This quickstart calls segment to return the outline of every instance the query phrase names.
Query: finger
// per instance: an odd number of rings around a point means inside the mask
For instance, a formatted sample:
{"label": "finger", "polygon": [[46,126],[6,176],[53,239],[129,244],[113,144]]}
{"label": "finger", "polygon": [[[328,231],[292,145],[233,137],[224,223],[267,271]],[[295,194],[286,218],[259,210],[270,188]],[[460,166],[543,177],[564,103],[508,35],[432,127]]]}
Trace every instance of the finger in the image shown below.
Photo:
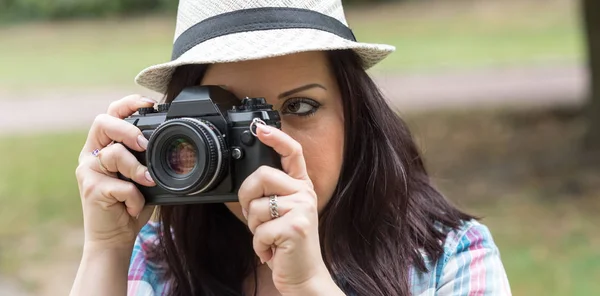
{"label": "finger", "polygon": [[305,160],[303,155],[302,146],[291,137],[279,129],[266,125],[258,124],[257,133],[259,139],[266,145],[273,148],[277,153],[281,155],[281,160],[282,166],[285,172],[294,178],[310,181],[307,173]]}
{"label": "finger", "polygon": [[276,202],[276,209],[279,214],[279,218],[275,218],[271,216],[271,212],[270,197],[266,197],[254,199],[250,202],[247,213],[247,224],[252,233],[255,233],[257,227],[262,224],[270,221],[276,219],[283,217],[292,210],[299,214],[316,219],[318,219],[318,215],[317,202],[316,198],[310,198],[312,195],[302,192],[286,196],[278,196]]}
{"label": "finger", "polygon": [[[247,215],[248,226],[252,233],[255,233],[257,227],[262,224],[266,222],[270,221],[274,219],[271,215],[270,197],[264,197],[262,198],[253,199],[250,203],[248,207]],[[296,206],[298,203],[296,199],[296,195],[289,196],[277,196],[277,212],[279,213],[280,217],[283,216]]]}
{"label": "finger", "polygon": [[91,155],[88,155],[81,159],[78,170],[85,170],[87,174],[88,170],[94,173],[99,173],[106,176],[112,177],[116,177],[116,173],[109,171],[104,164],[102,158]]}
{"label": "finger", "polygon": [[107,207],[115,203],[115,201],[121,202],[125,204],[128,214],[132,217],[137,217],[141,212],[145,204],[145,199],[134,183],[110,177],[103,175],[98,182],[102,182],[102,186],[98,186],[101,195],[105,196],[108,200],[103,201]]}
{"label": "finger", "polygon": [[136,94],[128,96],[116,101],[112,102],[108,107],[107,114],[118,118],[123,119],[131,115],[136,112],[138,108],[147,107],[151,107],[158,102],[146,97]]}
{"label": "finger", "polygon": [[[111,103],[108,108],[107,114],[102,114],[97,116],[88,134],[88,138],[80,155],[80,161],[83,154],[88,153],[96,149],[100,149],[117,139],[107,139],[106,135],[98,132],[104,130],[97,127],[97,126],[104,122],[109,121],[103,118],[107,116],[115,118],[122,119],[131,115],[136,112],[138,108],[145,107],[152,107],[157,101],[138,95],[132,95]],[[136,141],[130,141],[130,143],[126,143],[128,147],[130,147],[139,151],[145,150],[145,146],[147,142],[143,136],[139,138],[135,138]],[[94,138],[99,135],[99,139]],[[136,145],[137,140],[140,144]]]}
{"label": "finger", "polygon": [[119,172],[124,176],[134,181],[139,184],[146,186],[154,186],[155,184],[150,175],[146,166],[142,165],[131,152],[120,143],[116,143],[101,150],[97,156],[100,161],[98,167],[102,165],[110,172],[115,173]]}
{"label": "finger", "polygon": [[97,116],[89,132],[87,140],[82,153],[90,153],[95,149],[100,149],[113,142],[122,142],[130,148],[137,151],[144,151],[147,146],[147,139],[142,134],[141,130],[132,124],[121,119],[106,114],[102,114]]}
{"label": "finger", "polygon": [[255,252],[262,262],[266,262],[270,260],[273,255],[272,247],[274,246],[279,251],[285,252],[285,250],[294,247],[294,242],[298,243],[307,238],[310,232],[311,224],[308,218],[302,215],[291,215],[287,215],[259,225],[256,229],[253,239],[253,247]]}
{"label": "finger", "polygon": [[243,181],[238,191],[238,199],[243,209],[248,209],[248,206],[251,200],[276,194],[279,195],[290,195],[297,192],[307,185],[298,180],[293,179],[288,175],[280,170],[267,166],[261,166]]}

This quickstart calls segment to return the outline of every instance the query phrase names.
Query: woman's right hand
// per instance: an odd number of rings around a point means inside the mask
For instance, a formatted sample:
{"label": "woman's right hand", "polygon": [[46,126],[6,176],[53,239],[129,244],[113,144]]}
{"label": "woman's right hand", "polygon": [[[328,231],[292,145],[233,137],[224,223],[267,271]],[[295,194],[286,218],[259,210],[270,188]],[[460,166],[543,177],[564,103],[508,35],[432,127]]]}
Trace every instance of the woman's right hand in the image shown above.
{"label": "woman's right hand", "polygon": [[[132,248],[135,238],[143,225],[147,223],[152,214],[154,207],[146,206],[144,198],[133,182],[138,183],[145,186],[155,186],[147,170],[124,145],[135,151],[146,151],[148,141],[143,137],[139,128],[123,120],[137,111],[141,107],[151,107],[157,102],[138,95],[133,95],[114,102],[110,105],[106,114],[98,115],[90,128],[87,139],[79,157],[79,163],[76,173],[82,205],[86,246],[101,246],[101,248]],[[134,182],[122,180],[117,177],[117,171],[130,179]],[[96,149],[100,150],[96,155],[92,152]]]}

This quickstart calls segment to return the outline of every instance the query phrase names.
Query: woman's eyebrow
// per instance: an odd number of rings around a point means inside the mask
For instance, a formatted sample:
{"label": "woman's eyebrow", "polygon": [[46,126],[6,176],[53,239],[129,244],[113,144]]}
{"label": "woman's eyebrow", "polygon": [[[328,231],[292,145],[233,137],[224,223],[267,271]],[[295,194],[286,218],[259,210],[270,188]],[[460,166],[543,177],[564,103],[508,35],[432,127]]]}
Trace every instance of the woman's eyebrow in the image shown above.
{"label": "woman's eyebrow", "polygon": [[311,83],[313,84],[309,84],[290,90],[282,93],[277,97],[280,99],[291,95],[298,92],[309,89],[317,87],[327,90],[323,85],[316,83]]}

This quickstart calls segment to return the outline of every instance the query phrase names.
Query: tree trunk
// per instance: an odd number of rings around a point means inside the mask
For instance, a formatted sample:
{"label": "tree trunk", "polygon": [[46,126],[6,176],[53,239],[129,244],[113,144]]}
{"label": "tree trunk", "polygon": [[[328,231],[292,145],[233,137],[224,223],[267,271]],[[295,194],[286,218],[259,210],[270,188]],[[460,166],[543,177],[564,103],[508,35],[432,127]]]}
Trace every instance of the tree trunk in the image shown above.
{"label": "tree trunk", "polygon": [[588,61],[587,64],[590,77],[589,80],[590,85],[589,102],[586,109],[588,116],[588,130],[585,141],[585,146],[586,152],[591,153],[593,157],[600,155],[600,0],[582,0],[583,17],[586,40]]}

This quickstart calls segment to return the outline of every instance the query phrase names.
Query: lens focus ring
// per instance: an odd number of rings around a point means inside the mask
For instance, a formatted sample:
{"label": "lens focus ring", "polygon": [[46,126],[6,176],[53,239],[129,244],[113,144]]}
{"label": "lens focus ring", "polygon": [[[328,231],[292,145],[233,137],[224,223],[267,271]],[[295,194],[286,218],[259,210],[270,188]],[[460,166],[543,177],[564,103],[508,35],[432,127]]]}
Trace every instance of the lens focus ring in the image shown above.
{"label": "lens focus ring", "polygon": [[191,195],[207,191],[214,187],[224,174],[227,160],[227,149],[223,137],[218,129],[210,122],[204,120],[191,118],[179,118],[166,121],[155,130],[150,139],[147,152],[147,161],[150,173],[158,185],[171,193],[185,195]]}

